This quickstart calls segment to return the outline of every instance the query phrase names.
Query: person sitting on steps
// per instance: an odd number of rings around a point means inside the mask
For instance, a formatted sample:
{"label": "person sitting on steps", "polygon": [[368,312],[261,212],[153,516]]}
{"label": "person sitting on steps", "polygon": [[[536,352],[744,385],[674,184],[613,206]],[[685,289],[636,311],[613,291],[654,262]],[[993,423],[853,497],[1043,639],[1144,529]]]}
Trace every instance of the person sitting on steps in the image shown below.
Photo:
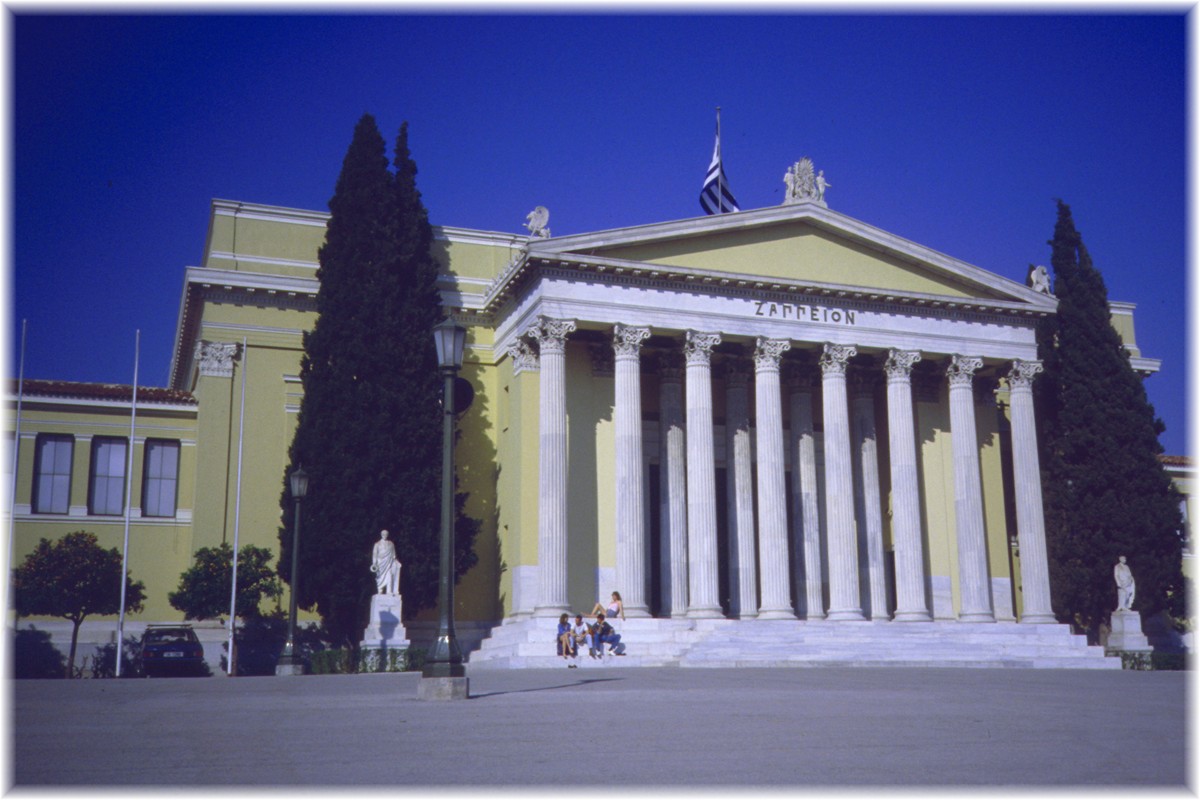
{"label": "person sitting on steps", "polygon": [[594,606],[590,615],[605,614],[610,618],[615,619],[618,617],[623,620],[625,619],[622,600],[619,592],[613,591],[609,604],[606,609],[598,601]]}
{"label": "person sitting on steps", "polygon": [[610,652],[619,655],[624,655],[624,647],[620,643],[621,636],[617,634],[610,624],[606,621],[604,613],[599,613],[595,624],[592,629],[592,643],[602,656],[605,643],[610,645]]}
{"label": "person sitting on steps", "polygon": [[[565,660],[571,659],[573,653],[572,647],[573,641],[572,630],[569,621],[568,613],[563,613],[560,617],[557,627],[556,637],[557,639],[557,653]],[[573,663],[568,666],[574,666]]]}

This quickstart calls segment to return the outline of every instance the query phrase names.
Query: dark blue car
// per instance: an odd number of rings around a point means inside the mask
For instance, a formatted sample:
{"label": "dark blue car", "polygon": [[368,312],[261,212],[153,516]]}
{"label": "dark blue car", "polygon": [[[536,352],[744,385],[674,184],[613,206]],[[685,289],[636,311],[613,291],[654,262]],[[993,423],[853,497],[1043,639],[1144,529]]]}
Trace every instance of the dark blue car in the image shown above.
{"label": "dark blue car", "polygon": [[206,673],[203,648],[196,634],[190,625],[149,625],[143,635],[140,653],[140,663],[142,674],[148,677],[168,675],[201,675]]}

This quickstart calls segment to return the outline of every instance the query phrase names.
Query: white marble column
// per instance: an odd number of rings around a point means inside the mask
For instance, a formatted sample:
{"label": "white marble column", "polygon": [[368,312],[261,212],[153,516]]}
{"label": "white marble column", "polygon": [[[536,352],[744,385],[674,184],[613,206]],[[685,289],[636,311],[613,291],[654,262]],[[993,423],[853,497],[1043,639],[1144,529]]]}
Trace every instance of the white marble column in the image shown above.
{"label": "white marble column", "polygon": [[680,618],[686,615],[688,596],[687,517],[686,492],[686,438],[684,426],[682,358],[678,352],[660,354],[660,492],[663,502],[660,531],[662,614]]}
{"label": "white marble column", "polygon": [[791,346],[789,340],[758,338],[755,349],[757,461],[758,466],[757,481],[759,521],[759,551],[762,597],[758,615],[760,619],[795,619],[790,592],[788,536],[780,371],[780,358]]}
{"label": "white marble column", "polygon": [[1022,611],[1020,622],[1025,623],[1056,623],[1051,602],[1041,480],[1032,391],[1033,377],[1042,370],[1042,362],[1014,360],[1009,377],[1014,479],[1021,575]]}
{"label": "white marble column", "polygon": [[720,607],[716,524],[716,511],[711,372],[711,351],[721,340],[720,333],[688,331],[685,343],[686,377],[688,542],[689,568],[689,618],[718,618],[723,615]]}
{"label": "white marble column", "polygon": [[812,401],[813,377],[806,366],[803,372],[794,371],[789,379],[790,401],[790,453],[792,460],[792,490],[793,496],[792,549],[796,553],[794,583],[797,615],[804,619],[823,619],[825,615],[822,586],[821,534]]}
{"label": "white marble column", "polygon": [[948,378],[955,493],[955,504],[959,570],[960,606],[959,620],[966,622],[995,622],[995,617],[991,607],[979,455],[975,417],[973,379],[975,372],[982,367],[982,358],[953,355],[947,373]]}
{"label": "white marble column", "polygon": [[860,556],[865,552],[865,557],[860,560],[860,581],[865,575],[866,587],[860,587],[861,598],[865,601],[863,610],[871,620],[888,619],[886,580],[884,561],[882,512],[874,402],[875,374],[859,368],[851,375],[852,391],[852,427],[855,445],[856,471],[859,481],[856,487],[856,505],[859,511],[858,525]]}
{"label": "white marble column", "polygon": [[920,351],[902,351],[892,349],[884,366],[887,379],[889,449],[892,501],[892,523],[897,603],[894,619],[898,621],[928,621],[932,619],[926,600],[923,545],[920,523],[919,485],[911,378],[912,367],[921,357]]}
{"label": "white marble column", "polygon": [[749,411],[749,373],[738,360],[725,361],[723,370],[726,388],[726,480],[728,539],[728,565],[730,617],[753,618],[758,614],[758,595],[753,488],[753,459]]}
{"label": "white marble column", "polygon": [[617,324],[614,329],[615,391],[614,420],[616,432],[616,550],[617,562],[616,580],[621,594],[626,617],[646,617],[650,616],[646,593],[647,578],[646,563],[645,506],[643,488],[642,410],[641,401],[640,354],[642,344],[650,335],[650,328]]}
{"label": "white marble column", "polygon": [[540,616],[555,616],[569,610],[567,587],[567,450],[565,371],[565,344],[567,335],[576,329],[575,321],[541,317],[528,333],[538,342],[540,352],[538,554],[539,574],[539,598],[534,614]]}
{"label": "white marble column", "polygon": [[824,428],[825,489],[828,538],[827,547],[829,565],[830,603],[827,619],[839,621],[864,620],[860,605],[858,571],[858,552],[855,527],[850,435],[846,380],[847,361],[857,353],[855,346],[826,343],[821,357]]}

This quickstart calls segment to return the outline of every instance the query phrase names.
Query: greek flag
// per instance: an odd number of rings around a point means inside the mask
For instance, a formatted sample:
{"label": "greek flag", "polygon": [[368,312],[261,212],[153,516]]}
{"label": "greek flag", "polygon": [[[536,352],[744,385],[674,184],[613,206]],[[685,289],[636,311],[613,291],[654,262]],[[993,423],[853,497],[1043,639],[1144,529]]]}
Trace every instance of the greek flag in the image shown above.
{"label": "greek flag", "polygon": [[716,138],[713,157],[706,176],[700,196],[700,204],[706,214],[711,215],[715,214],[740,211],[736,201],[729,189],[727,180],[722,165],[720,146],[720,127],[718,114]]}

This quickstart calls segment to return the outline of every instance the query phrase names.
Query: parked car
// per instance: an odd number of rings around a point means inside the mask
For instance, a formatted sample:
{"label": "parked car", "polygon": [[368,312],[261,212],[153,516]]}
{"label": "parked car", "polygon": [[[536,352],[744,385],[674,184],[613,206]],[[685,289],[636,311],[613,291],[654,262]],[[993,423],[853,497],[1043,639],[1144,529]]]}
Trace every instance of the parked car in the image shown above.
{"label": "parked car", "polygon": [[203,648],[195,632],[190,625],[182,624],[149,625],[143,635],[139,655],[139,663],[142,674],[148,677],[167,675],[202,675],[208,672],[204,659]]}

